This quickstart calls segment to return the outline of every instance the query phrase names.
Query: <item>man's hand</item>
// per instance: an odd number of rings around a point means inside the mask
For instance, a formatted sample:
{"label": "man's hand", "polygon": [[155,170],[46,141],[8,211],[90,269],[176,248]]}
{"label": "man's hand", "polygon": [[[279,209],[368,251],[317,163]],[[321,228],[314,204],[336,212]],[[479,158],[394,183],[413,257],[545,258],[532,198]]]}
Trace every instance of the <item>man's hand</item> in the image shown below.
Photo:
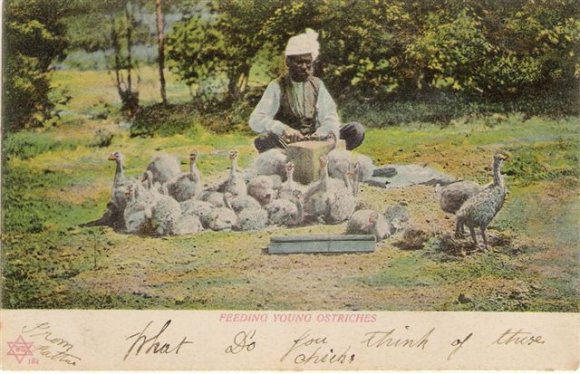
{"label": "man's hand", "polygon": [[293,129],[287,126],[283,133],[283,139],[288,143],[293,143],[304,139],[304,137],[300,131]]}
{"label": "man's hand", "polygon": [[315,140],[319,140],[323,141],[325,140],[331,143],[335,144],[336,142],[336,138],[334,134],[335,133],[329,132],[328,134],[322,135],[318,130],[311,135],[311,138]]}

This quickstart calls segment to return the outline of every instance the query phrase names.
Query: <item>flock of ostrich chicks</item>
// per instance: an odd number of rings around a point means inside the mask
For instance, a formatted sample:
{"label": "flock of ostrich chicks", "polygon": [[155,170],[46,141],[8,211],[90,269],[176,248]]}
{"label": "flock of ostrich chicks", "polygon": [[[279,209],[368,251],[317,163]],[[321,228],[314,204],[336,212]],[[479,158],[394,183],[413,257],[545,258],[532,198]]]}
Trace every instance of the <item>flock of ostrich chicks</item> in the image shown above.
{"label": "flock of ostrich chicks", "polygon": [[[370,158],[343,150],[333,150],[319,159],[321,172],[319,178],[306,186],[293,179],[295,165],[287,160],[285,150],[273,149],[257,155],[251,168],[241,171],[237,167],[238,151],[229,151],[231,166],[226,180],[213,186],[203,185],[201,174],[196,165],[198,153],[194,151],[189,156],[189,171],[182,172],[177,157],[166,154],[155,155],[140,179],[125,176],[123,154],[117,150],[108,157],[117,163],[112,189],[112,197],[103,216],[96,223],[132,234],[162,236],[195,234],[204,230],[260,230],[272,225],[290,227],[313,223],[334,224],[347,221],[346,234],[373,234],[378,242],[400,230],[409,219],[407,211],[400,205],[387,207],[383,213],[369,209],[358,209],[357,198],[360,183],[373,176],[374,166]],[[456,216],[456,236],[462,237],[467,225],[474,243],[478,247],[475,228],[480,230],[485,249],[488,247],[486,228],[501,209],[506,195],[506,189],[500,169],[507,156],[501,152],[493,155],[493,182],[484,187],[469,181],[457,181],[436,189],[441,209]]]}

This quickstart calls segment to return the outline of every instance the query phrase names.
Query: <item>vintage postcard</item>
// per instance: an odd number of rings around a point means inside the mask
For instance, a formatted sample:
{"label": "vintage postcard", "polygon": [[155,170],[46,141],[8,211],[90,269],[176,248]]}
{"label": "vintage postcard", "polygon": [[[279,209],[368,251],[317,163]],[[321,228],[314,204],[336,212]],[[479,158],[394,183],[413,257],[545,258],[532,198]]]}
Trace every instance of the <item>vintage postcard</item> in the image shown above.
{"label": "vintage postcard", "polygon": [[84,1],[8,0],[3,2],[2,75],[2,256],[0,364],[5,370],[499,370],[577,370],[579,363],[579,124],[578,100],[580,19],[577,1],[432,1],[100,0]]}

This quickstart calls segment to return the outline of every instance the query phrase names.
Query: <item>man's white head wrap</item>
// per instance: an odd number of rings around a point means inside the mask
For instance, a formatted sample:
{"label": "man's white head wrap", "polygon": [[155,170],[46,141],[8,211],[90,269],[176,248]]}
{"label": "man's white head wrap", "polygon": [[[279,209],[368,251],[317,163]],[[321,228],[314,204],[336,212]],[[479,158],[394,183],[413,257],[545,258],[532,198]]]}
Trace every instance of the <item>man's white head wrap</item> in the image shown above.
{"label": "man's white head wrap", "polygon": [[317,40],[318,38],[318,33],[311,29],[306,29],[306,32],[292,37],[289,39],[285,50],[285,55],[288,56],[306,54],[310,53],[315,61],[319,54],[319,50],[320,46]]}

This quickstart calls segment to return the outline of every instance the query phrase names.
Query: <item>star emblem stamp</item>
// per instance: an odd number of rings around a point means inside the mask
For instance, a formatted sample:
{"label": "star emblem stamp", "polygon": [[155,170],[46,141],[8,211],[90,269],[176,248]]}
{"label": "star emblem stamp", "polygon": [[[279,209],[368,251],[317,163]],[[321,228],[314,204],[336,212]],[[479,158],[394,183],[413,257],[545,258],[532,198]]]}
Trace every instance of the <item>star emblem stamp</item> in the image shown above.
{"label": "star emblem stamp", "polygon": [[9,350],[7,354],[9,356],[13,356],[17,359],[18,363],[22,363],[22,362],[26,356],[33,356],[32,348],[33,344],[32,342],[26,342],[21,335],[16,340],[11,342],[7,342],[9,346]]}

